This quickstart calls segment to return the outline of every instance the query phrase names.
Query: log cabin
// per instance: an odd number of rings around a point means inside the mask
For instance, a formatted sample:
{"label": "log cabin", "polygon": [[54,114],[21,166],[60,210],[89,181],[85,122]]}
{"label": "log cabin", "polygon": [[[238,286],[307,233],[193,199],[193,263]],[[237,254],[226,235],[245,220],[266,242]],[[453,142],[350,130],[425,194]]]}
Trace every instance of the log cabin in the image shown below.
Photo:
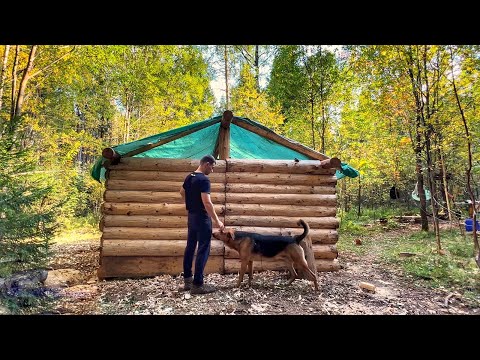
{"label": "log cabin", "polygon": [[[211,182],[211,197],[217,213],[226,226],[245,231],[252,231],[264,234],[293,235],[302,233],[303,229],[295,224],[300,217],[309,223],[316,271],[335,271],[339,269],[337,243],[339,222],[337,218],[336,182],[341,163],[338,158],[331,158],[306,146],[277,134],[261,124],[248,118],[236,117],[228,110],[221,115],[143,139],[105,149],[92,169],[92,176],[99,181],[106,180],[102,208],[99,278],[129,278],[154,276],[162,274],[178,275],[182,272],[183,256],[187,235],[187,212],[179,192],[185,176],[196,169],[202,156],[210,153],[218,160],[214,172],[209,175]],[[239,271],[238,252],[224,247],[222,242],[212,237],[211,251],[204,273],[231,273]],[[255,271],[285,269],[283,263],[266,259],[254,264]]]}

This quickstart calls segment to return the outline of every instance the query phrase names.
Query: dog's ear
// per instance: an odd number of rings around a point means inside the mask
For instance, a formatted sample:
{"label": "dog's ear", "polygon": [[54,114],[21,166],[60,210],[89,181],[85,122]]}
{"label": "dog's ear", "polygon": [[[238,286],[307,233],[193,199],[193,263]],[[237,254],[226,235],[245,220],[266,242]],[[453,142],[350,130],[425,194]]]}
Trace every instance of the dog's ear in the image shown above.
{"label": "dog's ear", "polygon": [[233,229],[228,229],[227,232],[227,237],[231,239],[232,240],[236,239],[235,238],[235,230]]}

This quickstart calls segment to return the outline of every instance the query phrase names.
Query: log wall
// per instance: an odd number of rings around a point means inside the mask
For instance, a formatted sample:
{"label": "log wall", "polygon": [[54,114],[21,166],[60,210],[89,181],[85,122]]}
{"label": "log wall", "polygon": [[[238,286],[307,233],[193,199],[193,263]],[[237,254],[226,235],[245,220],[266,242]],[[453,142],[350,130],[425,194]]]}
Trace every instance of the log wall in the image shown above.
{"label": "log wall", "polygon": [[[174,159],[123,158],[119,164],[108,167],[100,227],[102,231],[99,277],[139,277],[166,274],[179,275],[183,270],[183,256],[187,235],[187,213],[179,191],[186,175],[197,168],[198,160]],[[318,160],[285,161],[275,160],[248,160],[230,159],[218,160],[213,173],[209,175],[211,182],[211,197],[217,213],[226,226],[243,231],[251,231],[265,234],[294,235],[302,233],[304,229],[296,224],[300,217],[309,223],[317,271],[333,271],[338,269],[336,242],[338,238],[337,230],[339,223],[336,217],[336,183],[335,170],[322,168]],[[238,252],[224,247],[221,241],[212,238],[211,251],[205,273],[217,272],[224,273],[237,272],[239,267]],[[253,265],[256,270],[285,269],[279,262],[266,259]]]}

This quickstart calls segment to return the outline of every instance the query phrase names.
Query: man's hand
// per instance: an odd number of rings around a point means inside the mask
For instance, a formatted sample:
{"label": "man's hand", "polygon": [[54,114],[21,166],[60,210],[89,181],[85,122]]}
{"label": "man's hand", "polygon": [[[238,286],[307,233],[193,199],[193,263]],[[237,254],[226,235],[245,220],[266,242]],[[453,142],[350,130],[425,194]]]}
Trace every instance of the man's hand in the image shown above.
{"label": "man's hand", "polygon": [[222,223],[219,219],[216,224],[218,228],[222,231],[223,231],[225,227],[223,223]]}

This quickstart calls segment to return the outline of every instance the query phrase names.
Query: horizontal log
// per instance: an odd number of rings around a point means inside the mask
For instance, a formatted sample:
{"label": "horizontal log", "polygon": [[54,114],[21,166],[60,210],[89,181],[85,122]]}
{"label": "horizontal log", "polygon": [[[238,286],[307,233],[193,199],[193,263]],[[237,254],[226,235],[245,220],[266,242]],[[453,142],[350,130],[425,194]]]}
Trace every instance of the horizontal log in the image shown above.
{"label": "horizontal log", "polygon": [[[254,184],[234,183],[226,184],[225,187],[227,193],[267,193],[290,194],[336,194],[336,189],[334,185],[326,186],[319,186],[297,185],[284,185],[262,184]],[[213,184],[212,182],[212,192],[213,190]]]}
{"label": "horizontal log", "polygon": [[[110,169],[121,170],[136,170],[147,171],[154,170],[166,172],[186,172],[195,171],[199,165],[200,159],[182,159],[160,158],[147,158],[125,157],[121,159],[119,164],[110,166]],[[217,160],[213,171],[219,173],[224,173],[226,168],[225,160]]]}
{"label": "horizontal log", "polygon": [[[180,182],[182,184],[189,172],[168,172],[158,171],[150,170],[152,171],[129,170],[108,170],[108,174],[107,178],[114,180],[124,180],[147,181],[165,181]],[[225,173],[215,173],[215,172],[208,175],[211,183],[225,183]]]}
{"label": "horizontal log", "polygon": [[[283,261],[266,259],[264,260],[260,261],[254,261],[253,266],[253,271],[276,270],[288,270]],[[332,260],[320,259],[316,259],[315,264],[318,271],[336,271],[340,269],[340,267],[337,259]],[[241,263],[239,259],[227,259],[226,257],[224,265],[224,270],[226,274],[231,273],[239,273]]]}
{"label": "horizontal log", "polygon": [[[105,188],[109,190],[137,190],[135,191],[144,190],[151,191],[172,192],[176,192],[180,191],[183,181],[144,181],[122,180],[117,180],[107,179],[105,183]],[[221,183],[211,183],[211,192],[225,192],[225,184]]]}
{"label": "horizontal log", "polygon": [[[101,210],[103,214],[114,215],[172,215],[187,216],[187,212],[185,204],[157,203],[114,203],[106,202],[102,204]],[[218,216],[224,212],[224,206],[220,205],[213,205]]]}
{"label": "horizontal log", "polygon": [[229,204],[251,204],[292,205],[321,206],[336,208],[337,202],[336,194],[273,194],[251,193],[227,193],[226,198],[226,202]]}
{"label": "horizontal log", "polygon": [[239,172],[262,173],[302,174],[329,175],[335,174],[335,169],[324,168],[322,165],[320,160],[302,160],[298,161],[290,160],[272,160],[250,159],[227,159],[229,173],[230,172]]}
{"label": "horizontal log", "polygon": [[248,215],[252,216],[257,215],[281,216],[314,217],[320,217],[335,216],[337,211],[335,207],[307,206],[283,205],[255,204],[238,204],[228,203],[225,208],[225,213],[228,215]]}
{"label": "horizontal log", "polygon": [[[312,246],[315,259],[333,259],[337,258],[338,254],[337,249],[335,245],[313,244]],[[235,250],[225,246],[225,258],[239,259],[239,253]]]}
{"label": "horizontal log", "polygon": [[338,251],[336,245],[332,244],[321,244],[313,243],[312,246],[313,251],[315,259],[336,259],[338,256]]}
{"label": "horizontal log", "polygon": [[[114,240],[104,240],[102,248],[102,256],[183,256],[186,244],[186,240],[123,240],[118,239]],[[224,245],[222,241],[215,239],[211,241],[210,256],[224,255]]]}
{"label": "horizontal log", "polygon": [[317,185],[336,184],[337,179],[335,175],[314,175],[292,174],[264,173],[228,172],[225,173],[226,179],[226,183],[245,183],[268,184],[293,185]]}
{"label": "horizontal log", "polygon": [[155,228],[133,227],[105,227],[103,231],[102,238],[103,240],[112,239],[124,239],[133,240],[137,239],[152,240],[187,240],[187,227],[165,228]]}
{"label": "horizontal log", "polygon": [[[104,199],[106,202],[123,203],[133,202],[138,203],[167,203],[180,204],[184,203],[179,191],[175,192],[138,191],[110,190],[105,190],[104,195]],[[210,195],[213,204],[225,204],[225,194],[213,192]]]}
{"label": "horizontal log", "polygon": [[187,227],[187,216],[159,216],[137,215],[104,215],[104,219],[105,227],[136,227],[159,228]]}
{"label": "horizontal log", "polygon": [[[288,235],[292,236],[301,234],[303,231],[303,229],[298,227],[294,228],[272,227],[265,227],[243,226],[235,226],[234,228],[238,231],[242,231],[253,232],[261,234],[270,235]],[[330,244],[335,244],[338,240],[338,234],[337,230],[331,229],[314,229],[310,228],[309,235],[313,243]]]}
{"label": "horizontal log", "polygon": [[[133,227],[105,227],[102,235],[102,239],[125,239],[134,240],[138,239],[153,240],[185,240],[187,237],[187,228],[155,228]],[[283,228],[277,227],[273,228],[265,227],[238,226],[234,228],[240,231],[245,231],[254,232],[267,235],[297,235],[302,233],[301,228]],[[335,244],[338,240],[338,231],[331,229],[310,229],[309,235],[313,243],[326,244]]]}
{"label": "horizontal log", "polygon": [[[97,272],[97,274],[100,279],[116,277],[123,278],[132,278],[154,276],[165,274],[176,275],[180,275],[183,270],[183,256],[166,257],[150,256],[145,257],[139,256],[132,256],[124,257],[116,256],[112,257],[108,256],[104,256],[101,260],[101,264]],[[224,267],[224,256],[209,256],[204,271],[205,274],[214,273],[223,273]]]}
{"label": "horizontal log", "polygon": [[[267,216],[234,216],[226,215],[224,225],[233,227],[237,226],[276,227],[295,227],[299,218],[297,217]],[[336,229],[339,225],[338,219],[334,217],[303,217],[302,219],[307,222],[311,229]],[[105,225],[109,226],[106,220]]]}

